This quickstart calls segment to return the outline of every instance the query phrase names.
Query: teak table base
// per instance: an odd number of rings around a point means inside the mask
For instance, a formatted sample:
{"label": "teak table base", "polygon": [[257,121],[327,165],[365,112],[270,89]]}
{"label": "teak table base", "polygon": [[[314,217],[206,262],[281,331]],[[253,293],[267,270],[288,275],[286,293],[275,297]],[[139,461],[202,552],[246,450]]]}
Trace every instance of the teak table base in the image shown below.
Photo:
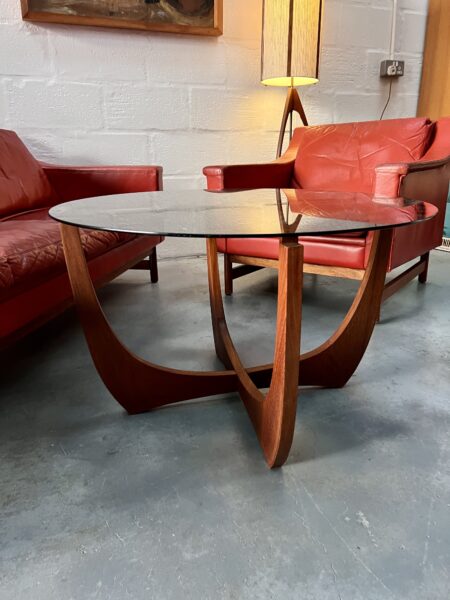
{"label": "teak table base", "polygon": [[[353,374],[364,354],[379,313],[391,240],[391,229],[375,232],[368,266],[356,297],[342,324],[328,340],[313,351],[299,355],[301,323],[302,275],[303,250],[296,237],[280,240],[278,300],[274,363],[247,369],[243,366],[229,334],[225,318],[220,283],[216,239],[207,239],[208,276],[213,330],[216,352],[227,370],[198,372],[173,369],[147,362],[130,352],[114,334],[102,310],[92,283],[82,247],[78,227],[61,224],[61,232],[68,271],[79,316],[94,363],[104,383],[116,400],[131,414],[143,412],[168,404],[196,398],[238,391],[251,419],[268,465],[272,467],[281,466],[287,459],[294,434],[298,385],[342,387]],[[265,396],[258,388],[269,388]]]}

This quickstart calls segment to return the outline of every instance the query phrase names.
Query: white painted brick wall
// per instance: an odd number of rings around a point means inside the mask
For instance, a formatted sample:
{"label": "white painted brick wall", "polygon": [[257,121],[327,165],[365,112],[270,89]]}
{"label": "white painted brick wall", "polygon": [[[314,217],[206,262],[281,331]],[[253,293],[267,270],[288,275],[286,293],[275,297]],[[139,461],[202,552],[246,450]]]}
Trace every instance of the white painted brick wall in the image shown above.
{"label": "white painted brick wall", "polygon": [[[165,166],[165,189],[203,187],[201,169],[204,164],[264,160],[271,159],[274,153],[285,91],[263,87],[259,83],[260,57],[261,0],[224,0],[224,35],[218,39],[24,23],[21,19],[19,0],[0,0],[0,127],[16,129],[39,159],[67,164],[156,163]],[[319,84],[302,90],[305,108],[311,123],[337,122],[378,118],[387,98],[388,84],[378,76],[380,60],[388,57],[392,0],[324,0],[325,7],[322,46],[321,80]],[[397,56],[406,60],[406,76],[393,83],[393,96],[385,118],[413,116],[416,110],[428,0],[399,0]],[[192,242],[171,240],[160,249],[162,254],[191,252],[200,247]]]}
{"label": "white painted brick wall", "polygon": [[189,129],[189,89],[185,86],[162,87],[150,86],[143,82],[133,82],[133,84],[111,84],[104,90],[105,100],[105,126],[109,131],[124,130],[150,131],[159,130],[178,130],[185,131]]}
{"label": "white painted brick wall", "polygon": [[11,78],[6,84],[7,126],[15,129],[14,123],[21,129],[26,128],[36,128],[44,132],[49,129],[64,128],[70,131],[76,126],[84,130],[100,130],[104,128],[103,91],[102,85],[56,81],[52,78],[47,80],[35,79]]}

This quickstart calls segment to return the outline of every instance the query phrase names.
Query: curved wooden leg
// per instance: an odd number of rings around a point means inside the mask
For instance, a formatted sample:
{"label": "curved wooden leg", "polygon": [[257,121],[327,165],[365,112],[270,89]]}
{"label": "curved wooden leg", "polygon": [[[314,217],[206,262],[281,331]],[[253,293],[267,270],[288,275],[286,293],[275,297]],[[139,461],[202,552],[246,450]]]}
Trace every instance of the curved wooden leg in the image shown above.
{"label": "curved wooden leg", "polygon": [[345,385],[355,371],[364,355],[380,313],[380,309],[391,245],[392,231],[379,231],[375,232],[368,264],[365,275],[352,305],[340,327],[327,341],[316,349],[301,356],[301,375],[300,380],[302,385],[323,385],[327,387],[341,387]]}
{"label": "curved wooden leg", "polygon": [[[381,230],[374,233],[369,260],[363,280],[352,304],[343,322],[333,335],[325,342],[317,348],[300,356],[299,385],[314,385],[328,387],[342,387],[348,381],[361,361],[369,342],[380,311],[382,297],[392,238],[392,230]],[[269,364],[248,369],[248,373],[254,383],[259,387],[266,387],[270,383],[273,365]]]}
{"label": "curved wooden leg", "polygon": [[[142,412],[170,403],[238,390],[250,416],[268,464],[272,467],[282,465],[288,456],[295,425],[296,404],[299,384],[335,387],[344,385],[357,367],[369,342],[379,311],[391,241],[391,231],[382,231],[375,233],[366,274],[353,303],[343,323],[329,340],[314,350],[299,357],[303,249],[295,239],[280,242],[280,255],[277,324],[274,363],[248,369],[244,368],[234,347],[225,321],[220,284],[216,243],[214,239],[207,241],[208,271],[214,339],[217,353],[229,370],[225,371],[199,372],[184,371],[162,367],[141,359],[128,350],[113,333],[100,306],[92,283],[82,247],[78,228],[61,224],[61,232],[68,271],[77,308],[94,363],[105,384],[117,401],[130,413]],[[261,393],[257,387],[270,387],[267,396]]]}
{"label": "curved wooden leg", "polygon": [[78,313],[92,357],[98,372],[106,386],[118,402],[130,413],[140,413],[167,404],[200,397],[237,391],[237,375],[231,371],[195,372],[172,369],[159,366],[143,360],[132,353],[120,342],[112,330],[101,308],[90,277],[81,242],[79,228],[61,224],[61,233],[68,272]]}
{"label": "curved wooden leg", "polygon": [[207,239],[208,272],[212,320],[216,352],[226,367],[234,369],[239,380],[238,389],[253,424],[266,459],[267,464],[271,467],[281,466],[287,458],[292,442],[295,424],[298,389],[299,354],[301,319],[301,302],[303,249],[296,240],[280,242],[280,259],[278,293],[277,324],[273,369],[268,393],[265,397],[256,386],[243,366],[231,339],[226,322],[221,294],[216,239]]}

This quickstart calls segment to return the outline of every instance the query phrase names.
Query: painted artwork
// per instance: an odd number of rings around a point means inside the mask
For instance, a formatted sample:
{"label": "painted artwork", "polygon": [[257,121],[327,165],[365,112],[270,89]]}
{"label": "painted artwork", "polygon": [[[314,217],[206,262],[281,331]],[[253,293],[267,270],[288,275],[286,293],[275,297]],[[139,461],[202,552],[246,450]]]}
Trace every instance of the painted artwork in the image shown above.
{"label": "painted artwork", "polygon": [[24,20],[58,23],[125,28],[205,35],[222,35],[222,0],[22,0],[22,11]]}

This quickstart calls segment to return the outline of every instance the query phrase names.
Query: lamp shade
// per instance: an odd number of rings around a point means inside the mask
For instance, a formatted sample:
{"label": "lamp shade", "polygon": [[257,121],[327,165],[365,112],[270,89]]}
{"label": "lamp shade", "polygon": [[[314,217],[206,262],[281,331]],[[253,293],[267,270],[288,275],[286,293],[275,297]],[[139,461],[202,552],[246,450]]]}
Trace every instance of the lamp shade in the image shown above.
{"label": "lamp shade", "polygon": [[264,85],[285,86],[295,86],[313,84],[318,82],[318,78],[322,0],[263,0],[262,46],[261,59],[261,80]]}

